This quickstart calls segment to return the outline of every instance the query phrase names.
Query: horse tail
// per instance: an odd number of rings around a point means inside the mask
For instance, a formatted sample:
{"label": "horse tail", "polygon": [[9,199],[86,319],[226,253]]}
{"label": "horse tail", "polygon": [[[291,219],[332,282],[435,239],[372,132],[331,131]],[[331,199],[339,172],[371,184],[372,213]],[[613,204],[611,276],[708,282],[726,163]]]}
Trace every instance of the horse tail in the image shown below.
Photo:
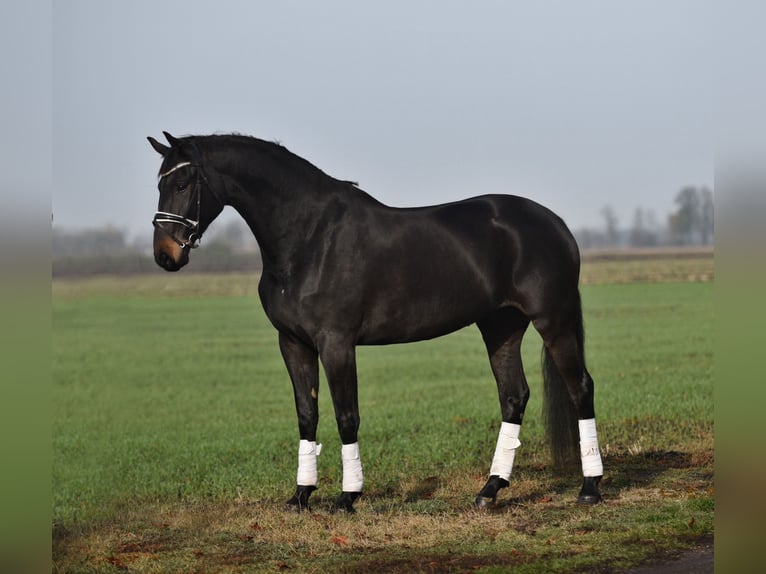
{"label": "horse tail", "polygon": [[[563,468],[575,463],[579,458],[579,433],[576,409],[565,381],[546,346],[543,345],[541,361],[542,365],[543,385],[543,418],[546,430],[546,435],[553,459],[554,467]],[[571,319],[577,344],[577,352],[582,365],[584,366],[584,330],[581,303],[579,292],[576,290],[574,312]]]}

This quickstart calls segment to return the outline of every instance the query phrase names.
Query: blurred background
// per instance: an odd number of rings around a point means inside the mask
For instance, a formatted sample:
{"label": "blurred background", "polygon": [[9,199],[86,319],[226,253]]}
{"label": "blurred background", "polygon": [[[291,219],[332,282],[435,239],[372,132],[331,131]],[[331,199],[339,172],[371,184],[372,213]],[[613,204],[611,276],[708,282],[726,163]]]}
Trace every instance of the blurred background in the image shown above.
{"label": "blurred background", "polygon": [[[53,5],[52,151],[53,155],[53,273],[150,271],[151,218],[156,206],[156,175],[160,159],[144,139],[166,130],[175,135],[237,132],[279,142],[336,178],[358,181],[364,190],[390,206],[438,204],[485,193],[508,193],[530,197],[559,213],[576,234],[582,249],[701,245],[713,242],[713,95],[710,65],[713,54],[713,4],[693,1],[630,3],[580,2],[485,2],[471,6],[458,2],[394,2],[373,6],[350,2],[180,2],[71,0]],[[237,215],[227,210],[207,233],[197,268],[258,266],[256,242]]]}

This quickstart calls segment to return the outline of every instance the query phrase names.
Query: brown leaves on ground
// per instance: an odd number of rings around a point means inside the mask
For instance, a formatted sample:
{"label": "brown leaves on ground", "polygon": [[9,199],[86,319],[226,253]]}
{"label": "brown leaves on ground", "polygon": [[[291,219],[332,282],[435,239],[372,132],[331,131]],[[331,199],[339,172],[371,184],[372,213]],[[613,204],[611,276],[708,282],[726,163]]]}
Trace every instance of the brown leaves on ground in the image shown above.
{"label": "brown leaves on ground", "polygon": [[335,535],[330,538],[330,542],[340,547],[344,547],[348,546],[349,542],[348,538],[344,536],[340,535]]}

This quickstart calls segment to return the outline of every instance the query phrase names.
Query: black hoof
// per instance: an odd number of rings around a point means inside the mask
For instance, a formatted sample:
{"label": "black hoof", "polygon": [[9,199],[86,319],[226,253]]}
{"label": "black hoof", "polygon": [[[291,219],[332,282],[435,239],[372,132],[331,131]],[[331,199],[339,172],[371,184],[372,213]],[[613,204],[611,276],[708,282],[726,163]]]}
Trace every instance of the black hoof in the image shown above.
{"label": "black hoof", "polygon": [[474,502],[474,508],[481,510],[493,508],[496,504],[496,498],[486,497],[478,494]]}
{"label": "black hoof", "polygon": [[336,501],[333,507],[334,512],[340,511],[344,511],[348,513],[355,513],[355,509],[353,507],[353,503],[361,496],[362,492],[342,492],[340,496]]}
{"label": "black hoof", "polygon": [[304,510],[310,510],[309,501],[310,494],[317,488],[314,486],[305,486],[297,485],[294,496],[285,503],[288,510],[292,510],[296,512],[300,512]]}
{"label": "black hoof", "polygon": [[577,501],[578,504],[587,505],[594,505],[599,503],[603,500],[600,494],[590,495],[592,494],[579,494]]}
{"label": "black hoof", "polygon": [[494,507],[496,503],[497,493],[500,489],[508,487],[510,482],[498,476],[492,475],[488,480],[486,484],[478,494],[474,502],[474,507],[478,509],[488,509]]}
{"label": "black hoof", "polygon": [[601,502],[602,498],[598,490],[598,484],[603,477],[600,476],[596,477],[584,477],[582,488],[578,496],[577,503],[584,505],[594,505]]}

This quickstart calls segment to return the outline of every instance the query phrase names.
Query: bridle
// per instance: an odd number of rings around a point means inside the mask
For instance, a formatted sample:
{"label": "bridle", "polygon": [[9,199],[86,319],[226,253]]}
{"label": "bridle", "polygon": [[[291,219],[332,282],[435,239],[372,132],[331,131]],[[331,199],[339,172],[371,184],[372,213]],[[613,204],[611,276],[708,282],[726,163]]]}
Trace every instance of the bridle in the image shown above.
{"label": "bridle", "polygon": [[[193,193],[196,194],[196,220],[192,219],[176,214],[168,212],[158,211],[155,214],[152,222],[154,227],[161,230],[183,249],[188,248],[193,249],[198,247],[203,233],[199,232],[200,225],[202,186],[202,181],[206,183],[216,201],[221,202],[213,191],[200,165],[188,161],[184,161],[177,164],[173,167],[159,175],[160,180],[181,168],[191,166],[196,168],[196,175]],[[184,241],[175,236],[164,224],[179,224],[190,232]]]}

